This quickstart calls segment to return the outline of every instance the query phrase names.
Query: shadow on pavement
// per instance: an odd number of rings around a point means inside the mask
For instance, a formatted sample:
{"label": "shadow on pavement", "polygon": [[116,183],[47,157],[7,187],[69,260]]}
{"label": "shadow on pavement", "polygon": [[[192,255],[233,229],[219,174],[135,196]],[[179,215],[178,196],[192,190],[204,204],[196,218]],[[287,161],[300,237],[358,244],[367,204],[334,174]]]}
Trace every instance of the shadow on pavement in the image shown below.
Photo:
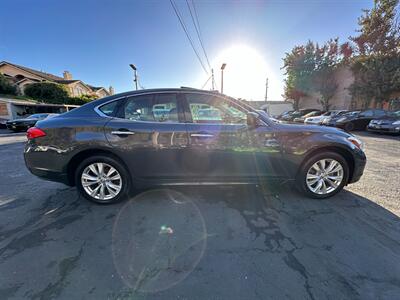
{"label": "shadow on pavement", "polygon": [[396,298],[400,293],[400,218],[373,202],[345,190],[333,198],[323,201],[308,199],[294,192],[287,186],[278,187],[274,186],[264,187],[245,186],[240,187],[157,189],[144,192],[123,203],[105,206],[92,204],[79,197],[73,188],[60,188],[51,196],[36,199],[34,206],[26,196],[0,208],[0,216],[16,216],[21,212],[25,217],[23,222],[3,219],[1,229],[0,255],[1,281],[0,297],[42,299],[52,298],[135,299],[143,297],[147,299],[206,298],[227,299],[280,298],[284,297],[313,299],[328,298]]}

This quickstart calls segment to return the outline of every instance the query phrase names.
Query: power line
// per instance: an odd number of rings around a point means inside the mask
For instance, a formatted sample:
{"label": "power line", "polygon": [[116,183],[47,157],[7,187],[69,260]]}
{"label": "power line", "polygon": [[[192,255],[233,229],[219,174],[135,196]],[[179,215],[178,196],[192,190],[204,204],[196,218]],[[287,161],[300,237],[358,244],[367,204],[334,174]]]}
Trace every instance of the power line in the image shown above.
{"label": "power line", "polygon": [[212,75],[209,77],[208,78],[201,88],[201,89],[205,89],[203,88],[207,85],[208,81],[212,78]]}
{"label": "power line", "polygon": [[[200,25],[199,25],[197,13],[195,11],[196,16],[196,21],[195,22],[195,20],[190,6],[188,0],[186,0],[186,3],[188,7],[192,20],[193,23],[201,46],[207,62],[209,69],[211,69],[211,68],[207,54],[205,48],[203,44],[202,37],[200,33]],[[193,6],[194,6],[194,4],[193,0],[191,1]],[[197,21],[197,24],[196,26],[196,22]]]}
{"label": "power line", "polygon": [[210,74],[209,73],[203,63],[198,53],[190,36],[187,29],[182,17],[180,14],[178,9],[173,1],[174,0],[170,0],[171,6],[172,6],[179,21],[190,43],[192,47],[192,48],[196,55],[203,69],[206,73],[206,74]]}

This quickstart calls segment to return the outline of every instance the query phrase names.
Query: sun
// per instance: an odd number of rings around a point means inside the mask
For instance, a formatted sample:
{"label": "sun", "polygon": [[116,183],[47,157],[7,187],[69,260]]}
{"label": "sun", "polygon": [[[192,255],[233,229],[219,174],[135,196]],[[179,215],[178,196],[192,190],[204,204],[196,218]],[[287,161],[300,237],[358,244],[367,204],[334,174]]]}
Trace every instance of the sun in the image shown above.
{"label": "sun", "polygon": [[247,100],[264,100],[265,96],[266,80],[268,76],[271,83],[271,77],[272,75],[264,58],[254,49],[245,45],[235,45],[222,50],[212,62],[212,66],[214,66],[215,78],[219,91],[221,83],[220,71],[220,66],[224,63],[226,63],[226,67],[224,71],[224,94],[230,95],[236,98],[243,98]]}

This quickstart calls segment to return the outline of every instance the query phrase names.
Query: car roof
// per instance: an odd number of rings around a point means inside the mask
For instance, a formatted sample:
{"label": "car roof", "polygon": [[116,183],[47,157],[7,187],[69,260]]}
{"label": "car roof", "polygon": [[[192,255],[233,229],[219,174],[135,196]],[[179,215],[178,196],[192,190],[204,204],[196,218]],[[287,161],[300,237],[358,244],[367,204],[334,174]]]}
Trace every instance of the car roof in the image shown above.
{"label": "car roof", "polygon": [[255,111],[255,109],[245,102],[227,95],[218,92],[213,90],[205,90],[186,87],[182,87],[180,88],[164,88],[146,89],[134,91],[129,91],[109,96],[89,102],[76,109],[70,111],[64,114],[64,116],[70,116],[79,115],[92,114],[94,108],[102,105],[109,102],[122,98],[144,94],[162,93],[167,92],[172,93],[170,92],[183,93],[181,92],[196,93],[207,94],[229,99],[237,103],[237,104],[250,111]]}

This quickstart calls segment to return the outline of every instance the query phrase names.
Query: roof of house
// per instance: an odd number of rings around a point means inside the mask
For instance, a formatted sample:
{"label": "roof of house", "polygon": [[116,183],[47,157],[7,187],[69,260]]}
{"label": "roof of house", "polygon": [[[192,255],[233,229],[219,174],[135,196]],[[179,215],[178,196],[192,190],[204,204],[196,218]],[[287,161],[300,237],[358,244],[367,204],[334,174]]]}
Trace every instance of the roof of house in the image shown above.
{"label": "roof of house", "polygon": [[81,80],[67,80],[64,79],[60,80],[54,80],[58,83],[65,84],[68,84],[80,81]]}
{"label": "roof of house", "polygon": [[22,66],[8,62],[4,61],[2,61],[1,60],[0,65],[7,64],[15,67],[25,71],[27,72],[43,78],[50,81],[64,80],[64,78],[56,76],[52,74],[47,73],[35,70]]}
{"label": "roof of house", "polygon": [[[3,65],[9,65],[22,70],[36,76],[40,77],[45,80],[50,81],[51,81],[62,84],[68,84],[66,85],[73,83],[80,82],[89,89],[95,92],[96,92],[102,89],[109,95],[109,91],[103,87],[97,87],[89,85],[80,80],[76,79],[67,80],[67,79],[52,74],[39,71],[26,67],[8,62],[6,61],[0,61],[0,66]],[[36,80],[32,78],[28,79],[34,80]],[[22,82],[23,80],[19,81],[17,82]]]}

